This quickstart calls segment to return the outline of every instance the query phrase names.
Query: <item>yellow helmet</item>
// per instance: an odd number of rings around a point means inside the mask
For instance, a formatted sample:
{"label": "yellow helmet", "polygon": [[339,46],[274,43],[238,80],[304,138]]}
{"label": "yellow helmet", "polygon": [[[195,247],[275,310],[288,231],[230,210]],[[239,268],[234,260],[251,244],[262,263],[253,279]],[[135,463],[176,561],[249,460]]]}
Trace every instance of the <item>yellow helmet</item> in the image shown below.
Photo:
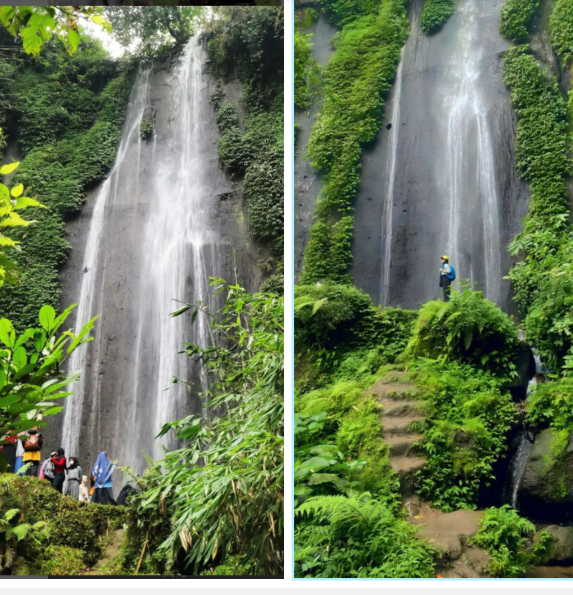
{"label": "yellow helmet", "polygon": [[444,255],[440,258],[444,260],[449,260],[449,257],[446,255]]}

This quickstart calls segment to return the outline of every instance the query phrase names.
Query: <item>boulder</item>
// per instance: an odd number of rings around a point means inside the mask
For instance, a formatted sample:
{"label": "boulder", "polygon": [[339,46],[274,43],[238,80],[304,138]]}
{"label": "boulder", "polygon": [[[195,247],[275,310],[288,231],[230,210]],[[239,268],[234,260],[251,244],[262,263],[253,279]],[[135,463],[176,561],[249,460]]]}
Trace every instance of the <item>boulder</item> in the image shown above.
{"label": "boulder", "polygon": [[543,565],[547,565],[569,563],[573,562],[573,527],[564,527],[556,525],[550,525],[537,533],[534,539],[535,544],[539,541],[543,532],[548,532],[552,535],[552,540],[545,553],[541,558],[539,562]]}
{"label": "boulder", "polygon": [[519,498],[522,503],[537,503],[549,505],[567,505],[573,502],[573,434],[570,434],[563,449],[563,435],[548,429],[537,435],[527,462],[519,490]]}

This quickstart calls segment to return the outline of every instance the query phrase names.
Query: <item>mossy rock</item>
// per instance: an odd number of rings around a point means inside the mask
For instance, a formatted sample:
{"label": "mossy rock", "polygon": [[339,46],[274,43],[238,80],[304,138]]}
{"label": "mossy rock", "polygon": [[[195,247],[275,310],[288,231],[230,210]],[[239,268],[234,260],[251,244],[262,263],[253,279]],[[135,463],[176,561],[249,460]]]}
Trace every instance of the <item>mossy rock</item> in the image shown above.
{"label": "mossy rock", "polygon": [[557,432],[551,429],[545,429],[536,438],[525,471],[520,488],[520,499],[541,501],[547,504],[566,504],[573,503],[573,434],[565,432]]}
{"label": "mossy rock", "polygon": [[18,543],[17,557],[15,569],[27,564],[33,570],[32,574],[76,574],[86,567],[93,565],[101,556],[106,545],[105,538],[109,532],[122,526],[125,520],[125,511],[122,507],[103,506],[96,504],[85,504],[57,492],[47,481],[32,477],[22,477],[11,474],[0,474],[0,518],[9,509],[19,509],[18,524],[26,523],[31,525],[43,521],[47,523],[49,534],[48,543],[36,540],[30,535]]}
{"label": "mossy rock", "polygon": [[75,576],[80,574],[86,570],[87,565],[85,561],[85,556],[82,550],[65,546],[59,546],[49,545],[46,549],[42,558],[37,565],[34,565],[31,574],[40,576],[44,575],[55,576]]}
{"label": "mossy rock", "polygon": [[573,561],[573,527],[564,527],[556,525],[551,525],[538,532],[534,539],[534,544],[541,540],[543,532],[547,532],[551,534],[552,539],[545,552],[538,561],[538,565],[568,564]]}

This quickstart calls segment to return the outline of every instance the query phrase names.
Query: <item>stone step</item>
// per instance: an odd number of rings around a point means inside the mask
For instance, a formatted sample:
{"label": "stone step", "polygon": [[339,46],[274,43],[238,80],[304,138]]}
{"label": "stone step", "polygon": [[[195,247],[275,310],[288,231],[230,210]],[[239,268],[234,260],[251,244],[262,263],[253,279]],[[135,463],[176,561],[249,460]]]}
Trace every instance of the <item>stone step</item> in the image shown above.
{"label": "stone step", "polygon": [[391,456],[389,460],[392,468],[397,474],[399,476],[400,484],[400,490],[403,498],[415,494],[416,484],[416,479],[415,474],[425,466],[425,460],[419,457],[401,456]]}
{"label": "stone step", "polygon": [[383,417],[404,417],[413,414],[420,413],[422,405],[419,401],[411,400],[401,400],[397,401],[391,400],[385,400],[380,403],[383,408]]}
{"label": "stone step", "polygon": [[399,417],[388,417],[382,416],[383,432],[384,436],[394,436],[392,435],[400,436],[414,433],[414,430],[410,430],[410,425],[414,422],[424,421],[422,416],[416,413]]}
{"label": "stone step", "polygon": [[422,469],[425,465],[425,461],[422,457],[399,456],[390,456],[390,464],[393,470],[401,477],[411,475]]}
{"label": "stone step", "polygon": [[423,439],[423,435],[419,434],[411,434],[407,435],[392,435],[384,437],[384,441],[389,445],[391,457],[396,456],[401,456],[412,457],[421,450],[421,443]]}
{"label": "stone step", "polygon": [[410,384],[387,383],[382,380],[373,385],[367,392],[377,398],[383,398],[406,399],[406,398],[418,395],[420,392],[419,388]]}

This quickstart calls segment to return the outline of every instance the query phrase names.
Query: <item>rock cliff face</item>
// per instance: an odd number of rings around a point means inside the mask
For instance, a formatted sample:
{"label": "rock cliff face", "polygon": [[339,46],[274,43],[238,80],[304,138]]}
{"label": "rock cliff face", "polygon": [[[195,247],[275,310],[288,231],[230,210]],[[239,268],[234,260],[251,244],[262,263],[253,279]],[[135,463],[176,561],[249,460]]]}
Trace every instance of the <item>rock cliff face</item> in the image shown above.
{"label": "rock cliff face", "polygon": [[[142,72],[132,94],[116,163],[106,182],[92,191],[80,216],[67,227],[73,252],[62,274],[63,307],[79,300],[78,319],[100,314],[93,343],[88,344],[73,364],[85,370],[74,397],[67,406],[63,429],[52,427],[48,433],[48,449],[63,443],[69,454],[75,454],[88,466],[102,449],[122,465],[129,465],[141,471],[144,466],[143,450],[153,456],[162,455],[155,437],[163,423],[191,413],[201,414],[202,406],[198,393],[207,388],[207,382],[197,365],[190,365],[185,356],[177,355],[187,341],[204,345],[212,341],[206,316],[191,327],[188,316],[174,319],[168,316],[180,306],[176,300],[214,305],[207,277],[220,277],[256,291],[262,281],[257,261],[264,256],[249,237],[242,192],[221,170],[217,152],[218,129],[209,99],[214,82],[207,72],[204,49],[193,39],[182,56],[171,65]],[[153,132],[145,138],[140,133],[140,123],[153,113]],[[174,375],[190,382],[189,390],[179,385],[167,391]]]}
{"label": "rock cliff face", "polygon": [[457,11],[439,33],[429,37],[420,31],[421,1],[413,1],[410,15],[412,27],[395,84],[385,110],[385,121],[376,143],[364,154],[360,190],[356,203],[353,277],[357,286],[369,293],[375,302],[411,308],[439,296],[438,271],[440,254],[448,253],[460,279],[468,279],[505,309],[509,309],[509,284],[501,279],[511,266],[506,246],[519,230],[528,205],[528,190],[518,179],[514,163],[514,121],[509,94],[502,81],[502,54],[509,46],[499,35],[499,15],[503,0],[481,3],[474,0],[460,0]]}
{"label": "rock cliff face", "polygon": [[[302,269],[304,249],[308,240],[308,234],[312,221],[316,200],[321,189],[320,176],[309,163],[305,155],[310,136],[321,102],[319,97],[308,110],[295,109],[294,119],[297,129],[295,151],[294,180],[295,218],[294,243],[294,260],[295,276],[297,279]],[[319,18],[307,32],[313,34],[313,45],[312,52],[314,57],[321,66],[325,66],[334,52],[331,42],[337,31],[335,27],[329,24],[325,16],[321,13]]]}

